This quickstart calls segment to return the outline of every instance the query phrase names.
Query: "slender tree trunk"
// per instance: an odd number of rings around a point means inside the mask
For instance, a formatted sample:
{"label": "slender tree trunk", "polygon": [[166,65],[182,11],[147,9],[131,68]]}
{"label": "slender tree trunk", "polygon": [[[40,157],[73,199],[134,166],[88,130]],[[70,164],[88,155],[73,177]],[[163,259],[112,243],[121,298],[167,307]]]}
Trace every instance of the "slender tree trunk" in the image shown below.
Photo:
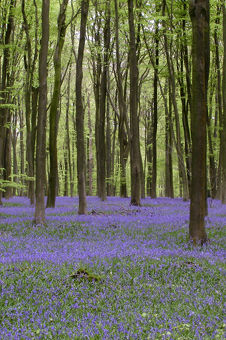
{"label": "slender tree trunk", "polygon": [[214,152],[214,147],[212,138],[212,134],[211,130],[212,130],[211,124],[212,110],[212,101],[214,90],[214,86],[210,87],[209,96],[209,110],[207,120],[207,129],[208,141],[209,155],[209,159],[210,185],[210,194],[212,198],[215,198],[216,196],[216,188],[217,190],[216,184],[217,180],[217,176]]}
{"label": "slender tree trunk", "polygon": [[46,168],[46,129],[47,107],[47,60],[48,52],[49,30],[49,0],[42,0],[42,33],[40,53],[39,60],[39,96],[38,113],[37,136],[36,161],[36,196],[35,215],[34,222],[37,224],[41,224],[45,223],[45,190]]}
{"label": "slender tree trunk", "polygon": [[[172,146],[173,148],[172,139],[172,130],[171,132],[172,126],[172,121],[171,108],[168,109],[168,107],[166,97],[164,93],[165,118],[165,196],[167,197],[174,198],[173,182],[173,178],[172,157]],[[167,82],[166,84],[166,91],[167,89]]]}
{"label": "slender tree trunk", "polygon": [[110,116],[109,99],[107,102],[106,119],[107,117],[106,132],[106,165],[107,183],[107,196],[111,196],[111,131]]}
{"label": "slender tree trunk", "polygon": [[78,50],[76,66],[76,121],[77,143],[77,171],[78,185],[79,203],[78,214],[87,214],[86,191],[86,184],[85,177],[86,179],[85,168],[85,161],[86,155],[85,151],[84,128],[84,111],[82,97],[82,92],[83,64],[83,59],[85,43],[86,27],[89,5],[89,0],[82,0],[81,7],[81,14],[80,33]]}
{"label": "slender tree trunk", "polygon": [[55,72],[54,79],[54,85],[53,94],[50,107],[50,115],[49,122],[50,120],[49,137],[50,163],[49,183],[47,203],[47,207],[55,207],[55,202],[57,190],[57,175],[58,171],[57,152],[57,142],[58,120],[58,110],[60,98],[61,80],[61,57],[65,38],[66,30],[66,22],[65,24],[66,16],[66,11],[68,3],[68,0],[63,0],[63,1],[60,7],[60,11],[58,17],[58,35],[54,58],[54,68]]}
{"label": "slender tree trunk", "polygon": [[151,110],[150,108],[148,109],[146,126],[147,142],[146,148],[147,166],[147,180],[146,178],[147,194],[149,196],[151,196],[151,190],[152,182],[151,184],[152,178],[152,145],[151,120]]}
{"label": "slender tree trunk", "polygon": [[93,137],[92,126],[91,117],[90,98],[90,93],[88,93],[88,99],[87,97],[88,105],[88,124],[89,136],[87,141],[88,149],[88,157],[87,161],[88,165],[88,195],[92,196],[93,192],[93,165],[94,167],[93,160]]}
{"label": "slender tree trunk", "polygon": [[155,61],[154,78],[154,82],[153,86],[154,88],[153,105],[153,109],[152,132],[152,144],[153,142],[152,151],[152,172],[151,193],[151,198],[156,198],[157,173],[157,133],[158,111],[158,77],[159,55],[159,41],[158,34],[159,30],[158,25],[158,21],[154,24],[156,25],[155,32]]}
{"label": "slender tree trunk", "polygon": [[190,216],[189,235],[194,244],[204,244],[207,240],[207,235],[205,229],[206,201],[206,131],[207,109],[207,92],[208,84],[209,62],[209,0],[197,0],[196,2],[192,1],[190,3],[190,15],[192,23],[192,103],[191,122],[192,144],[192,170],[191,193]]}
{"label": "slender tree trunk", "polygon": [[[18,135],[16,127],[17,127],[18,112],[16,111],[13,116],[13,123],[12,140],[13,158],[13,175],[15,176],[13,179],[14,183],[17,184],[18,182],[18,169],[17,152],[17,141]],[[15,187],[13,190],[13,196],[15,196],[17,192],[17,190]]]}
{"label": "slender tree trunk", "polygon": [[[20,97],[18,98],[19,112],[19,116],[20,124],[19,122],[20,130],[20,170],[21,180],[21,184],[24,185],[24,181],[23,177],[25,173],[24,158],[24,122],[23,112],[20,107]],[[24,195],[24,191],[23,186],[20,191],[20,195],[22,196]]]}
{"label": "slender tree trunk", "polygon": [[222,136],[222,204],[226,204],[226,7],[224,3],[223,5],[223,39],[224,49],[223,70],[222,88],[223,100],[223,117],[222,121],[223,125]]}
{"label": "slender tree trunk", "polygon": [[129,147],[128,136],[126,132],[127,107],[123,91],[123,87],[122,72],[120,57],[119,33],[119,29],[118,6],[118,0],[115,0],[115,27],[116,49],[116,57],[117,79],[118,100],[119,110],[119,136],[120,158],[120,197],[127,197],[126,171],[126,164],[128,159],[129,151]]}
{"label": "slender tree trunk", "polygon": [[[215,57],[216,69],[217,77],[216,98],[216,116],[219,117],[219,126],[220,124],[219,135],[220,147],[218,164],[217,179],[217,196],[220,200],[222,197],[222,173],[223,169],[222,165],[223,147],[222,132],[223,124],[222,105],[221,78],[221,72],[219,50],[219,42],[217,28],[215,28],[214,32],[215,52]],[[221,8],[217,4],[217,14],[215,22],[216,26],[219,24],[219,19]]]}
{"label": "slender tree trunk", "polygon": [[107,0],[106,5],[105,15],[106,17],[105,21],[104,34],[104,59],[103,57],[104,63],[101,77],[100,94],[100,118],[99,141],[99,159],[100,163],[99,172],[99,196],[103,202],[106,198],[106,156],[105,133],[105,120],[106,106],[107,84],[109,58],[110,38],[110,4],[109,0]]}
{"label": "slender tree trunk", "polygon": [[[178,107],[176,97],[176,90],[175,75],[174,66],[172,58],[172,53],[169,49],[168,39],[166,33],[166,25],[165,21],[163,21],[164,33],[164,45],[166,56],[169,73],[170,86],[169,87],[170,91],[170,95],[172,99],[172,103],[174,111],[175,116],[176,132],[176,137],[175,144],[177,152],[178,158],[178,162],[179,172],[182,178],[183,192],[183,199],[186,200],[189,198],[188,183],[185,166],[184,163],[184,155],[182,146],[181,137],[179,117]],[[163,0],[163,3],[162,14],[165,15],[166,4],[166,0]]]}
{"label": "slender tree trunk", "polygon": [[129,28],[129,36],[130,40],[129,47],[129,55],[130,77],[130,118],[131,140],[130,154],[131,170],[131,205],[136,205],[140,206],[141,204],[140,200],[141,196],[141,180],[140,157],[140,147],[139,128],[138,105],[138,65],[136,51],[135,29],[134,20],[134,4],[133,0],[128,0]]}
{"label": "slender tree trunk", "polygon": [[71,86],[70,88],[71,78],[71,65],[70,63],[69,70],[68,80],[67,91],[67,99],[66,110],[66,114],[65,131],[66,129],[65,136],[65,142],[67,153],[66,151],[67,156],[68,168],[69,175],[70,191],[70,196],[73,197],[73,193],[74,185],[73,187],[72,168],[71,150],[70,135],[69,118],[70,102]]}

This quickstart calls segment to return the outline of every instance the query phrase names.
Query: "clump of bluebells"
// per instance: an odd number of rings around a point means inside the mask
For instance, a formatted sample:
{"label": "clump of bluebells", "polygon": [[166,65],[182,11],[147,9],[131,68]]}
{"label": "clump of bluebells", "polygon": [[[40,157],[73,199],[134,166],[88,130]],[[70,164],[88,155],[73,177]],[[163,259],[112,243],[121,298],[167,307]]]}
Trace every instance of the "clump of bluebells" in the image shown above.
{"label": "clump of bluebells", "polygon": [[30,207],[27,198],[16,197],[4,202],[0,210],[0,339],[182,339],[223,339],[225,329],[224,312],[225,280],[225,245],[226,207],[216,200],[209,202],[209,215],[206,221],[206,229],[211,242],[201,248],[194,248],[188,241],[189,203],[179,199],[158,198],[154,200],[147,198],[142,201],[142,207],[131,207],[128,199],[112,197],[103,202],[93,196],[88,198],[89,211],[86,216],[77,215],[78,198],[57,198],[56,209],[46,209],[47,222],[45,227],[32,225],[34,207]]}

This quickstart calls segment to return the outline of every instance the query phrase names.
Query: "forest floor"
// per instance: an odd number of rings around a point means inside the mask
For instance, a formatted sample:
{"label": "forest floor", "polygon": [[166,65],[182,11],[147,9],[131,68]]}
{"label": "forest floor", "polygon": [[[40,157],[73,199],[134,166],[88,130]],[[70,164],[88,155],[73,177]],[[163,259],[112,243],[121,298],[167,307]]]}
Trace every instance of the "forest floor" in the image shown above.
{"label": "forest floor", "polygon": [[206,222],[207,232],[211,242],[201,248],[192,246],[188,241],[189,203],[179,199],[158,198],[154,200],[149,198],[144,199],[140,208],[129,206],[129,199],[109,198],[104,203],[95,197],[88,197],[88,214],[84,216],[77,216],[78,198],[57,198],[56,209],[46,209],[47,221],[46,226],[33,226],[34,207],[30,207],[28,199],[16,197],[4,202],[0,210],[0,339],[140,339],[173,339],[177,340],[202,339],[223,339],[226,325],[224,319],[225,271],[226,207],[216,200],[209,201],[209,215]]}

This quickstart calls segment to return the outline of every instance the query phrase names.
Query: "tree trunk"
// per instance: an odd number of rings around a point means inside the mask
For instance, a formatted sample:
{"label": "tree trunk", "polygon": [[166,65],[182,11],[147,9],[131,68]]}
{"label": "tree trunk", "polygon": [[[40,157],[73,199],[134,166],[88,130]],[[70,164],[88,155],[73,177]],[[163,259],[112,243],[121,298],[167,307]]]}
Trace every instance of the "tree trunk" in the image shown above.
{"label": "tree trunk", "polygon": [[128,9],[129,31],[129,36],[130,40],[129,47],[129,56],[130,78],[130,120],[131,138],[130,151],[131,173],[131,205],[135,205],[140,206],[141,204],[140,200],[141,196],[141,180],[140,157],[140,147],[139,128],[138,105],[138,65],[136,51],[135,29],[134,20],[134,7],[133,0],[128,0]]}
{"label": "tree trunk", "polygon": [[152,182],[151,184],[152,178],[152,145],[151,118],[151,108],[149,108],[148,111],[146,119],[146,131],[147,136],[146,147],[147,167],[147,180],[146,178],[147,194],[149,196],[151,196],[151,190]]}
{"label": "tree trunk", "polygon": [[[20,121],[19,125],[20,129],[20,170],[21,180],[21,184],[24,185],[25,165],[24,167],[24,131],[23,133],[24,127],[24,119],[23,112],[20,107],[20,104],[19,106],[19,117]],[[23,196],[24,194],[24,188],[22,187],[20,191],[20,195]],[[18,105],[20,102],[20,96],[18,99]]]}
{"label": "tree trunk", "polygon": [[213,199],[216,197],[216,192],[217,186],[216,188],[217,175],[216,168],[214,151],[214,147],[213,143],[211,130],[212,130],[211,124],[212,110],[212,101],[214,90],[214,86],[212,86],[211,88],[210,86],[209,97],[209,110],[207,120],[207,127],[208,143],[209,155],[209,159],[210,187],[210,194]]}
{"label": "tree trunk", "polygon": [[100,122],[99,129],[99,159],[100,163],[99,172],[99,196],[103,202],[106,198],[106,159],[105,126],[105,122],[106,102],[107,86],[107,82],[109,63],[109,59],[110,37],[110,4],[109,0],[107,0],[106,5],[105,15],[106,17],[105,21],[104,34],[104,56],[103,61],[104,61],[102,73],[101,77],[100,92],[100,119],[99,124]]}
{"label": "tree trunk", "polygon": [[226,204],[226,7],[223,3],[223,39],[224,49],[223,70],[222,88],[223,102],[223,114],[222,121],[223,125],[222,136],[222,204]]}
{"label": "tree trunk", "polygon": [[39,224],[45,224],[45,190],[46,168],[46,129],[47,107],[47,60],[48,52],[49,30],[49,0],[42,0],[42,34],[40,51],[39,62],[39,96],[38,113],[37,136],[36,159],[36,197],[35,214],[34,223]]}
{"label": "tree trunk", "polygon": [[[172,139],[172,112],[170,105],[171,105],[169,102],[169,110],[168,108],[167,101],[165,95],[164,96],[165,116],[165,196],[167,197],[174,198],[173,182],[173,178],[172,157],[172,146],[173,148]],[[166,91],[167,89],[167,82],[166,84]]]}
{"label": "tree trunk", "polygon": [[[123,91],[122,71],[120,57],[119,34],[119,29],[118,6],[118,0],[115,0],[115,28],[116,50],[116,66],[117,70],[116,74],[117,78],[116,84],[117,83],[118,96],[119,114],[119,130],[118,137],[119,135],[120,158],[120,197],[127,197],[126,171],[126,164],[128,159],[129,151],[129,147],[128,136],[126,131],[127,109],[126,103]],[[128,126],[128,121],[127,124]]]}
{"label": "tree trunk", "polygon": [[93,137],[92,126],[91,117],[90,98],[90,93],[88,93],[88,99],[87,97],[88,105],[88,124],[89,136],[87,141],[88,151],[87,159],[88,169],[88,195],[92,196],[93,192],[93,165],[94,167],[93,160]]}
{"label": "tree trunk", "polygon": [[[17,184],[18,182],[18,169],[17,152],[17,140],[18,134],[16,129],[18,116],[18,112],[16,111],[13,116],[13,123],[12,140],[13,158],[13,175],[15,176],[13,179],[14,183]],[[18,191],[14,186],[13,192],[13,196],[15,196],[18,192]]]}
{"label": "tree trunk", "polygon": [[[181,139],[179,116],[178,107],[176,97],[176,90],[175,75],[174,66],[172,58],[172,53],[169,49],[168,39],[166,33],[166,26],[165,21],[163,21],[164,33],[164,45],[166,56],[169,73],[169,77],[170,85],[169,87],[170,91],[170,95],[172,99],[172,103],[174,111],[175,116],[176,132],[176,139],[174,139],[175,145],[177,152],[178,160],[179,174],[180,174],[182,178],[183,192],[183,198],[184,200],[188,200],[189,196],[188,186],[188,182],[184,162],[184,157]],[[162,14],[165,15],[166,4],[166,0],[163,0],[163,3]]]}
{"label": "tree trunk", "polygon": [[191,123],[192,145],[192,169],[191,192],[189,235],[194,244],[204,244],[207,240],[207,235],[205,229],[206,201],[206,131],[207,109],[207,92],[208,84],[209,62],[209,0],[197,0],[196,2],[192,1],[190,3],[190,15],[192,23],[192,102]]}
{"label": "tree trunk", "polygon": [[70,192],[70,196],[73,197],[73,192],[74,188],[72,174],[72,168],[71,149],[70,137],[69,118],[70,102],[71,86],[70,88],[71,76],[71,63],[69,66],[68,82],[67,89],[67,98],[66,111],[66,115],[65,130],[66,128],[65,137],[65,144],[67,152],[66,151],[67,157],[68,166],[69,176]]}
{"label": "tree trunk", "polygon": [[[3,50],[3,59],[1,76],[0,93],[0,140],[0,179],[1,177],[5,178],[6,175],[5,170],[1,170],[4,168],[7,143],[7,136],[9,128],[6,127],[6,123],[8,122],[10,117],[9,110],[5,105],[9,103],[8,100],[7,86],[9,85],[9,74],[10,52],[10,45],[13,28],[13,23],[14,19],[13,8],[15,5],[15,0],[11,0],[9,7],[9,13],[8,18],[4,18],[7,22],[7,24],[4,41],[2,43],[4,47]],[[0,206],[2,203],[2,192],[0,189]]]}
{"label": "tree trunk", "polygon": [[[29,178],[28,183],[28,196],[30,199],[30,203],[34,204],[35,195],[34,186],[34,182],[32,178],[34,177],[34,143],[37,111],[33,104],[35,99],[32,85],[34,76],[36,62],[38,53],[37,50],[37,39],[35,39],[35,46],[33,60],[32,59],[32,47],[30,34],[29,30],[29,26],[25,9],[25,0],[22,0],[21,7],[23,18],[23,24],[25,32],[26,38],[26,43],[24,55],[25,80],[24,89],[25,104],[26,120],[26,138],[27,136],[26,145],[27,174]],[[37,34],[38,24],[36,19],[35,33]],[[32,101],[32,107],[30,106]]]}
{"label": "tree trunk", "polygon": [[86,191],[86,184],[85,177],[86,179],[85,168],[85,161],[86,155],[85,151],[84,128],[84,111],[82,97],[82,92],[83,64],[83,59],[85,43],[86,27],[89,5],[89,0],[82,0],[81,7],[81,12],[80,33],[78,50],[76,66],[76,121],[77,143],[77,169],[78,187],[79,203],[78,214],[87,214]]}
{"label": "tree trunk", "polygon": [[157,134],[158,110],[158,77],[159,55],[159,44],[158,31],[159,33],[158,24],[158,19],[155,23],[156,26],[155,31],[155,60],[154,77],[154,81],[153,85],[154,89],[153,104],[153,108],[152,129],[152,171],[151,192],[151,198],[156,198],[157,173],[157,138],[156,140]]}
{"label": "tree trunk", "polygon": [[57,156],[57,141],[58,119],[58,110],[60,98],[61,78],[61,57],[65,38],[66,30],[66,22],[65,24],[66,16],[66,11],[68,3],[68,0],[63,0],[63,1],[60,7],[60,11],[58,17],[58,35],[56,47],[54,57],[54,68],[55,72],[54,79],[54,85],[53,94],[50,107],[49,130],[49,140],[50,162],[49,185],[48,192],[47,207],[55,208],[55,203],[57,188],[57,175],[58,171]]}
{"label": "tree trunk", "polygon": [[106,136],[106,165],[107,183],[107,196],[111,196],[111,127],[110,116],[109,99],[107,102],[107,113]]}
{"label": "tree trunk", "polygon": [[222,132],[223,124],[222,105],[221,80],[221,69],[220,65],[219,46],[219,41],[218,37],[217,26],[219,23],[220,12],[220,8],[217,4],[217,14],[215,22],[216,26],[215,30],[214,31],[215,53],[215,58],[216,68],[217,78],[216,99],[216,114],[219,118],[219,126],[220,124],[219,135],[220,147],[218,164],[217,179],[217,198],[221,199],[222,197],[222,176],[223,168],[222,164],[223,148]]}

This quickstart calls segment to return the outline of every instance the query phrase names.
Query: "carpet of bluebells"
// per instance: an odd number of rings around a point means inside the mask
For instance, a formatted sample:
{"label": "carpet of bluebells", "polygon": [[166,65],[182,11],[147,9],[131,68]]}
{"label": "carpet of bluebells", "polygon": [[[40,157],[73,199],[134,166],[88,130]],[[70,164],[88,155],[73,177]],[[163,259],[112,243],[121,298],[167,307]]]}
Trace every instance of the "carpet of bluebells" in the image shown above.
{"label": "carpet of bluebells", "polygon": [[4,202],[0,209],[0,339],[146,339],[173,339],[177,340],[202,339],[224,339],[225,331],[225,266],[226,206],[215,200],[208,201],[209,215],[206,221],[206,228],[210,241],[206,246],[194,248],[188,241],[189,203],[179,199],[158,198],[154,200],[149,198],[142,200],[142,207],[129,206],[130,200],[116,197],[109,198],[104,203],[95,197],[88,197],[88,214],[84,216],[77,215],[78,198],[58,197],[55,209],[46,209],[46,226],[33,226],[34,207],[30,207],[28,198],[15,197]]}

